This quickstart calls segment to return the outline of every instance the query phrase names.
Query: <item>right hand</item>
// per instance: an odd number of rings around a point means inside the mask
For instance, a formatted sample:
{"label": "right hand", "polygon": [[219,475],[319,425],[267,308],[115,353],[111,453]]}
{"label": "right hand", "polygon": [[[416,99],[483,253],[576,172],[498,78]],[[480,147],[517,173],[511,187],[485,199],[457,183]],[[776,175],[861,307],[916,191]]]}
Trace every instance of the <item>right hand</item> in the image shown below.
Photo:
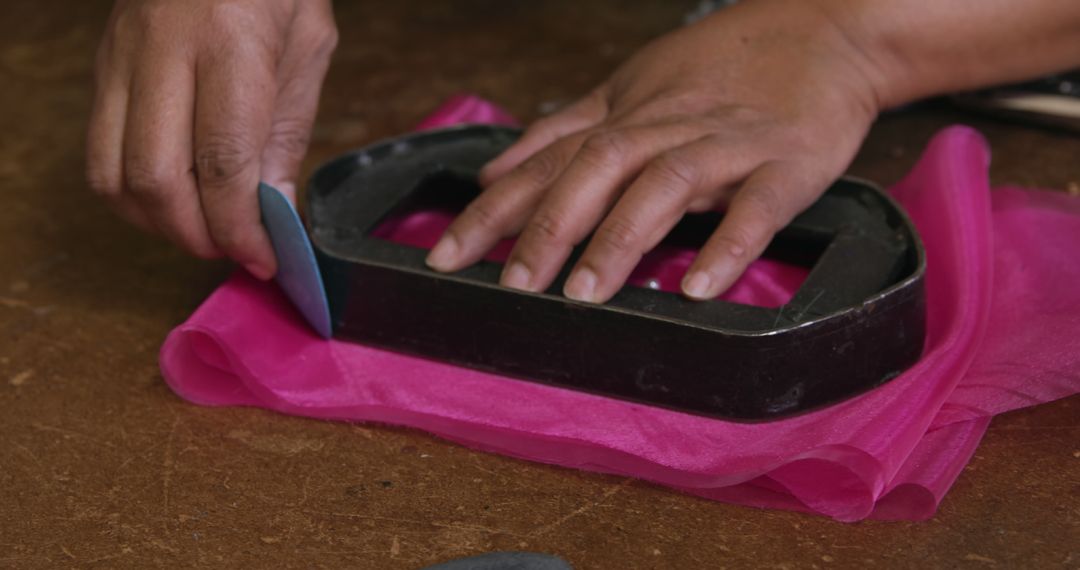
{"label": "right hand", "polygon": [[847,167],[879,110],[878,67],[854,44],[830,11],[809,0],[775,0],[742,3],[661,37],[641,49],[587,97],[532,125],[520,140],[480,172],[486,189],[453,223],[427,260],[436,270],[456,271],[477,261],[501,238],[519,235],[500,280],[504,286],[540,293],[549,287],[577,244],[589,241],[564,285],[565,296],[582,302],[605,303],[620,290],[645,253],[656,247],[685,214],[724,207],[726,214],[689,269],[681,287],[689,299],[710,300],[727,290],[765,249],[776,233],[816,200]]}
{"label": "right hand", "polygon": [[320,90],[337,38],[330,0],[118,0],[114,9],[96,59],[96,92],[88,131],[87,172],[88,184],[122,216],[144,230],[159,233],[195,255],[206,258],[228,256],[258,278],[269,279],[276,271],[276,259],[261,221],[256,190],[261,179],[295,199],[296,181],[316,114]]}

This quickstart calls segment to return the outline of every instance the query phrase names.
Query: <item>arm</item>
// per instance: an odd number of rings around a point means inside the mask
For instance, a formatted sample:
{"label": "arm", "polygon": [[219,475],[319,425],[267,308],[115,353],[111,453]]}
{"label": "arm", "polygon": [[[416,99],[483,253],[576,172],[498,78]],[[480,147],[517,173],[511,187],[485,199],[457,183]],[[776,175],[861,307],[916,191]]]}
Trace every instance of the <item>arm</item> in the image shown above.
{"label": "arm", "polygon": [[819,0],[818,4],[838,28],[849,31],[852,44],[866,54],[878,71],[880,106],[886,108],[929,96],[1021,81],[1080,66],[1080,3],[1064,0],[971,0],[940,2],[922,2],[915,0],[857,1]]}

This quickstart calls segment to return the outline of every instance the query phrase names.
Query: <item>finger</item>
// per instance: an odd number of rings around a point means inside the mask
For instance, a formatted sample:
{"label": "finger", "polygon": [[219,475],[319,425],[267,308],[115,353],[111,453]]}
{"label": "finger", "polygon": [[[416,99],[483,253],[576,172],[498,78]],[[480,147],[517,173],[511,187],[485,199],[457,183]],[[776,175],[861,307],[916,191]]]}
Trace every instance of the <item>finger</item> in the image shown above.
{"label": "finger", "polygon": [[596,230],[585,251],[573,270],[564,288],[564,294],[570,298],[590,302],[604,302],[616,293],[645,253],[656,246],[684,214],[697,196],[712,194],[743,174],[744,167],[736,153],[725,152],[725,147],[706,137],[659,155],[648,164]]}
{"label": "finger", "polygon": [[580,133],[563,139],[537,153],[510,172],[476,198],[451,224],[427,257],[427,264],[438,271],[455,271],[476,262],[502,238],[515,235],[521,231],[545,191],[565,168],[587,134]]}
{"label": "finger", "polygon": [[213,241],[224,254],[238,262],[257,278],[268,279],[276,272],[276,262],[270,242],[261,224],[256,192],[260,174],[260,160],[271,126],[276,88],[275,63],[259,41],[232,36],[230,44],[200,55],[195,123],[195,164],[203,211]]}
{"label": "finger", "polygon": [[195,78],[190,60],[185,60],[187,54],[175,52],[175,46],[156,46],[152,44],[145,48],[140,65],[134,72],[124,143],[124,168],[125,194],[143,213],[163,235],[194,255],[205,258],[218,257],[220,253],[212,241],[204,218],[193,171],[192,149]]}
{"label": "finger", "polygon": [[678,122],[674,124],[662,124],[601,131],[588,136],[564,172],[545,194],[517,242],[508,260],[502,281],[505,286],[538,292],[548,287],[564,264],[574,246],[582,241],[593,230],[619,197],[626,186],[641,170],[650,159],[701,135],[693,123]]}
{"label": "finger", "polygon": [[702,249],[689,269],[682,283],[682,289],[688,297],[700,300],[711,299],[727,290],[742,274],[751,262],[758,258],[776,233],[801,211],[808,207],[824,188],[824,184],[808,183],[808,176],[787,164],[779,162],[768,162],[757,168],[745,181],[733,197],[721,224]]}
{"label": "finger", "polygon": [[311,132],[317,113],[321,89],[338,37],[329,3],[315,2],[299,12],[279,68],[279,85],[269,137],[261,157],[261,179],[273,186],[295,202],[297,181],[303,160],[309,144]]}
{"label": "finger", "polygon": [[583,98],[553,114],[535,121],[526,131],[523,136],[495,159],[482,168],[479,179],[482,185],[486,187],[505,175],[537,152],[563,138],[596,125],[602,121],[608,112],[608,96],[606,87],[601,87]]}
{"label": "finger", "polygon": [[111,208],[124,218],[144,231],[154,231],[155,227],[136,204],[124,201],[123,158],[124,136],[129,96],[130,74],[125,58],[113,52],[112,42],[106,40],[98,50],[95,68],[95,93],[87,131],[86,156],[86,180],[92,191],[107,201]]}

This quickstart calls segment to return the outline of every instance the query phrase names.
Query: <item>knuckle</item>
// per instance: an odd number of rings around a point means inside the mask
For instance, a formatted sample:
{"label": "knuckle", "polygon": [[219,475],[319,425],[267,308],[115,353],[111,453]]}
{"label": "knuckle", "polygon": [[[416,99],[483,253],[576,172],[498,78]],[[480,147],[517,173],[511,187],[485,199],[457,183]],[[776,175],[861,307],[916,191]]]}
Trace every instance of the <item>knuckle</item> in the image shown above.
{"label": "knuckle", "polygon": [[772,230],[776,229],[782,204],[780,196],[778,192],[770,187],[759,187],[754,188],[753,192],[746,192],[743,198],[744,205],[749,209],[758,223]]}
{"label": "knuckle", "polygon": [[151,33],[159,28],[163,17],[161,4],[154,2],[144,2],[133,6],[127,5],[126,9],[119,10],[115,15],[115,19],[111,28],[112,35],[122,42],[137,37],[145,32]]}
{"label": "knuckle", "polygon": [[201,183],[213,185],[227,185],[235,181],[248,170],[255,160],[256,154],[252,144],[243,137],[231,134],[218,133],[207,136],[205,140],[196,151],[196,169]]}
{"label": "knuckle", "polygon": [[652,173],[660,183],[660,187],[669,189],[690,187],[695,188],[699,185],[701,178],[701,172],[699,167],[685,157],[683,153],[672,151],[668,151],[657,157],[650,166]]}
{"label": "knuckle", "polygon": [[178,17],[182,15],[177,11],[175,3],[151,0],[139,3],[118,13],[113,28],[113,34],[119,45],[130,46],[137,45],[146,41],[165,41],[176,36],[176,24]]}
{"label": "knuckle", "polygon": [[339,34],[332,17],[314,19],[302,25],[297,31],[297,47],[305,53],[316,59],[329,59],[339,43]]}
{"label": "knuckle", "polygon": [[338,46],[340,38],[339,33],[336,26],[331,25],[327,32],[323,35],[323,39],[320,45],[319,50],[320,55],[327,58],[331,56]]}
{"label": "knuckle", "polygon": [[559,171],[559,164],[553,152],[549,150],[545,150],[536,154],[524,162],[521,166],[521,171],[524,177],[537,184],[545,184],[555,178]]}
{"label": "knuckle", "polygon": [[467,208],[468,218],[472,225],[483,229],[494,230],[500,227],[502,217],[498,209],[494,207],[490,200],[478,199]]}
{"label": "knuckle", "polygon": [[273,126],[269,143],[274,150],[296,158],[302,157],[310,144],[310,127],[307,121],[300,119],[280,121]]}
{"label": "knuckle", "polygon": [[550,211],[541,211],[536,214],[530,224],[531,233],[537,238],[545,241],[559,243],[567,241],[568,228],[564,218]]}
{"label": "knuckle", "polygon": [[615,218],[607,221],[598,229],[594,237],[606,250],[617,252],[631,252],[636,250],[641,242],[641,231],[636,225],[626,219]]}
{"label": "knuckle", "polygon": [[121,192],[121,185],[116,177],[102,168],[92,164],[87,166],[85,174],[86,182],[93,193],[103,197],[113,197],[118,196]]}
{"label": "knuckle", "polygon": [[165,26],[172,22],[176,16],[174,6],[167,2],[161,2],[152,1],[139,4],[134,13],[134,18],[127,21],[138,25],[140,29],[150,32],[161,31],[162,26]]}
{"label": "knuckle", "polygon": [[625,162],[630,155],[626,137],[618,132],[606,131],[592,135],[586,139],[581,149],[580,156],[591,163],[600,166],[616,166]]}
{"label": "knuckle", "polygon": [[317,54],[322,57],[329,57],[336,49],[339,43],[340,37],[339,32],[335,24],[332,20],[328,20],[317,26],[316,33],[317,40],[315,44]]}
{"label": "knuckle", "polygon": [[210,28],[218,32],[230,33],[254,29],[255,21],[255,15],[246,3],[230,0],[219,0],[211,6],[208,19],[208,24]]}
{"label": "knuckle", "polygon": [[154,198],[166,194],[175,180],[174,176],[162,168],[155,166],[153,161],[132,161],[125,166],[125,180],[127,188],[135,195],[145,198]]}

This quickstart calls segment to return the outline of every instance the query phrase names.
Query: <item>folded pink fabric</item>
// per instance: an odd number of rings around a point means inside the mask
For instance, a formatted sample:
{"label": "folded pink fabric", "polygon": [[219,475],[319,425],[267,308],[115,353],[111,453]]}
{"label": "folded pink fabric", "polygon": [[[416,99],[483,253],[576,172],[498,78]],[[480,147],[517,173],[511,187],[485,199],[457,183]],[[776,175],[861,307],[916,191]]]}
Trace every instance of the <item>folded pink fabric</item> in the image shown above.
{"label": "folded pink fabric", "polygon": [[[1056,193],[1007,188],[988,190],[986,142],[971,128],[953,127],[938,133],[913,171],[891,190],[917,223],[928,250],[928,336],[925,356],[912,369],[883,387],[817,412],[770,423],[748,424],[720,421],[493,375],[315,336],[276,287],[237,272],[185,322],[170,334],[161,351],[161,367],[168,384],[180,395],[198,404],[259,406],[290,414],[338,420],[381,422],[418,428],[474,448],[547,463],[642,478],[712,499],[747,505],[813,512],[840,520],[928,518],[969,459],[994,414],[1080,392],[1080,260],[1074,250],[1080,239],[1080,200]],[[805,275],[801,270],[762,260],[725,298],[763,305],[784,303]],[[635,283],[674,289],[693,252],[664,250],[652,253],[634,273]],[[380,228],[383,238],[427,246],[449,219],[438,213],[420,213]],[[482,100],[463,96],[428,119],[425,128],[460,122],[509,121],[508,115]]]}

